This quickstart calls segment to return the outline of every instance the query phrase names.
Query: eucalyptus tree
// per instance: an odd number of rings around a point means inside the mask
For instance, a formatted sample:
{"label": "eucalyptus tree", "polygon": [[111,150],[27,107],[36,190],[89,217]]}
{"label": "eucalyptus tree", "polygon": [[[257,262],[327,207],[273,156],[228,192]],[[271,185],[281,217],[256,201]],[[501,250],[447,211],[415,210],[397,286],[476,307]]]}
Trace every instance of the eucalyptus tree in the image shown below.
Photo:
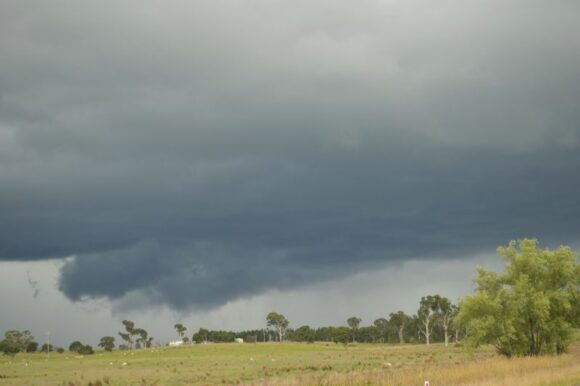
{"label": "eucalyptus tree", "polygon": [[112,351],[115,346],[115,338],[111,336],[105,336],[101,338],[99,343],[98,346],[102,348],[106,351]]}
{"label": "eucalyptus tree", "polygon": [[347,323],[351,330],[352,334],[352,341],[355,342],[356,332],[358,329],[362,320],[361,318],[355,317],[354,316],[347,319]]}
{"label": "eucalyptus tree", "polygon": [[120,332],[118,333],[121,338],[125,341],[127,342],[127,346],[128,346],[130,350],[133,346],[135,333],[135,323],[131,321],[127,320],[123,320],[122,323],[123,324],[125,328],[125,332]]}
{"label": "eucalyptus tree", "polygon": [[417,315],[422,327],[419,331],[424,337],[427,345],[431,344],[430,343],[430,338],[433,327],[437,320],[437,310],[440,297],[439,295],[429,295],[421,298],[419,308],[417,312]]}
{"label": "eucalyptus tree", "polygon": [[137,342],[141,347],[142,348],[150,348],[154,337],[150,337],[149,338],[148,333],[145,329],[141,328],[137,328],[134,332],[138,336],[137,341]]}
{"label": "eucalyptus tree", "polygon": [[174,325],[174,327],[176,330],[180,338],[185,342],[185,332],[187,331],[187,327],[180,323],[178,323]]}
{"label": "eucalyptus tree", "polygon": [[271,312],[266,316],[267,326],[269,327],[273,327],[276,331],[278,335],[280,343],[282,341],[286,333],[289,323],[285,316],[276,312]]}
{"label": "eucalyptus tree", "polygon": [[449,337],[449,328],[451,327],[451,323],[456,313],[457,307],[450,302],[448,298],[436,295],[435,304],[435,312],[437,316],[437,320],[440,324],[443,329],[445,346],[448,347]]}
{"label": "eucalyptus tree", "polygon": [[379,333],[379,338],[382,343],[386,342],[387,338],[387,333],[389,325],[389,323],[387,319],[383,318],[377,318],[373,323]]}
{"label": "eucalyptus tree", "polygon": [[389,323],[396,329],[400,345],[401,344],[405,343],[404,338],[404,330],[407,323],[410,317],[402,311],[400,310],[395,313],[391,313],[389,316]]}

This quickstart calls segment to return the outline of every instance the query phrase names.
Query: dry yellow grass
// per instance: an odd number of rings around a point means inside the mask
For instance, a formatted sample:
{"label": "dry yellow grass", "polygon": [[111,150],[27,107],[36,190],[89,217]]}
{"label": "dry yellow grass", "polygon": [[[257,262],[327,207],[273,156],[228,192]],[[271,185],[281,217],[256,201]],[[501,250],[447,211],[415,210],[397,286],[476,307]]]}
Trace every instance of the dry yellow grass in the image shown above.
{"label": "dry yellow grass", "polygon": [[446,363],[432,366],[413,366],[406,368],[398,368],[390,367],[383,369],[376,369],[365,371],[357,371],[346,373],[334,373],[283,380],[278,380],[269,384],[283,385],[287,386],[306,385],[423,385],[425,381],[429,381],[431,386],[440,385],[492,386],[535,385],[580,386],[580,347],[574,346],[569,354],[558,356],[530,357],[510,359],[498,356],[488,359],[471,361],[453,364]]}

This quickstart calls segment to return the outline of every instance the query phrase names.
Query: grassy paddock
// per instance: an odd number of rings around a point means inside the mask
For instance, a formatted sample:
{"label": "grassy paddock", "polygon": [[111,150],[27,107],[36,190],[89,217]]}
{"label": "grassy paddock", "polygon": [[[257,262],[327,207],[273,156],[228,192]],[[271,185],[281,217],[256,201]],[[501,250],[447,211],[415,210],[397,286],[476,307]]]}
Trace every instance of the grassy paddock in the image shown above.
{"label": "grassy paddock", "polygon": [[48,361],[45,354],[19,354],[15,357],[0,356],[0,385],[188,385],[192,384],[317,385],[352,385],[365,384],[404,385],[422,385],[427,379],[434,385],[580,385],[580,347],[576,343],[569,354],[557,357],[523,358],[508,359],[497,356],[490,347],[471,352],[454,346],[446,348],[439,344],[429,345],[351,345],[346,348],[341,345],[320,343],[310,344],[284,343],[284,344],[268,343],[264,344],[213,344],[171,348],[167,347],[97,354],[85,357],[69,353],[60,354],[52,353]]}

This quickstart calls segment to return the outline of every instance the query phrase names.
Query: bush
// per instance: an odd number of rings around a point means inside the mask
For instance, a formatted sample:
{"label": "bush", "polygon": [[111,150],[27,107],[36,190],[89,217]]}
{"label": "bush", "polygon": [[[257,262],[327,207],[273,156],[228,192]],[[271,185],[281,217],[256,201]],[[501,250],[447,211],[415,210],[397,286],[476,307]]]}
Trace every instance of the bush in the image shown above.
{"label": "bush", "polygon": [[88,345],[84,345],[79,349],[78,353],[82,355],[90,355],[94,354],[94,350],[93,350],[92,346]]}
{"label": "bush", "polygon": [[544,250],[537,248],[537,240],[521,240],[517,246],[515,242],[510,243],[507,248],[498,248],[498,253],[506,260],[506,274],[499,274],[479,268],[476,282],[478,294],[463,299],[455,323],[456,328],[467,329],[466,343],[475,346],[487,343],[493,344],[499,353],[508,356],[533,356],[543,354],[559,354],[566,351],[571,341],[574,328],[580,325],[580,296],[578,290],[580,283],[580,267],[576,261],[578,254],[565,247],[561,247],[556,250]]}

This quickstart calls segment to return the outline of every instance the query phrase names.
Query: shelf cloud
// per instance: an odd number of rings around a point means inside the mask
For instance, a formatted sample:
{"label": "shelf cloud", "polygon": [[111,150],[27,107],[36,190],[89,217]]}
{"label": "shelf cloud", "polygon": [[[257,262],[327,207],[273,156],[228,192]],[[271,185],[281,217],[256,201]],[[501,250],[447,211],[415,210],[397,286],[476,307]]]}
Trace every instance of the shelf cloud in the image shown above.
{"label": "shelf cloud", "polygon": [[535,236],[546,246],[579,242],[580,219],[580,6],[572,1],[473,1],[431,4],[420,1],[200,1],[103,1],[86,5],[62,1],[4,1],[0,11],[0,261],[67,259],[60,271],[59,288],[69,299],[102,298],[127,301],[137,292],[147,300],[134,306],[162,305],[177,310],[210,309],[273,289],[291,289],[415,258],[446,259],[488,252],[512,239]]}

